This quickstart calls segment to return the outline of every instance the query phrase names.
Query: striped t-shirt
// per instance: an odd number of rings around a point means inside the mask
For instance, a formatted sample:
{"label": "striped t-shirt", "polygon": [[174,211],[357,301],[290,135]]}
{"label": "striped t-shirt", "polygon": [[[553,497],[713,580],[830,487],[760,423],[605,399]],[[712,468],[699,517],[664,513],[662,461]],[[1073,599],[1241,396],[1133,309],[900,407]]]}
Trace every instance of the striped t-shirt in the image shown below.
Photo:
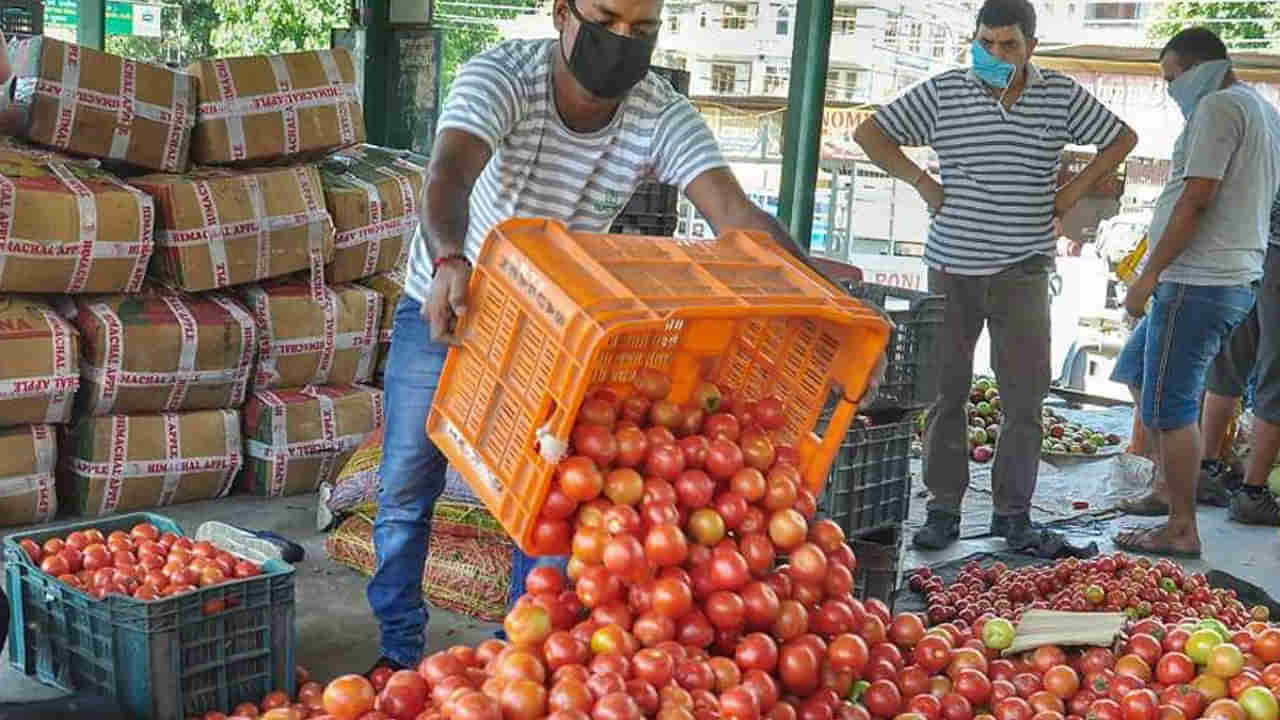
{"label": "striped t-shirt", "polygon": [[[688,99],[678,94],[668,81],[651,72],[626,95],[608,126],[593,133],[576,133],[565,125],[556,108],[551,84],[552,52],[558,52],[557,40],[512,40],[473,58],[459,71],[440,116],[439,129],[454,128],[473,134],[487,143],[493,154],[474,186],[470,199],[470,221],[464,253],[474,262],[492,226],[513,217],[540,217],[561,220],[572,230],[606,232],[639,185],[648,178],[679,187],[681,191],[702,173],[727,165],[707,124]],[[426,243],[420,234],[413,240],[404,292],[422,303],[428,298],[433,267]]]}
{"label": "striped t-shirt", "polygon": [[1052,256],[1057,252],[1052,221],[1061,153],[1067,144],[1107,146],[1121,134],[1125,124],[1067,75],[1027,65],[1027,84],[1012,108],[1006,109],[969,69],[950,70],[922,82],[874,114],[877,124],[889,137],[904,146],[932,146],[939,160],[945,201],[931,223],[923,257],[929,266],[956,275],[989,275],[1037,254]]}

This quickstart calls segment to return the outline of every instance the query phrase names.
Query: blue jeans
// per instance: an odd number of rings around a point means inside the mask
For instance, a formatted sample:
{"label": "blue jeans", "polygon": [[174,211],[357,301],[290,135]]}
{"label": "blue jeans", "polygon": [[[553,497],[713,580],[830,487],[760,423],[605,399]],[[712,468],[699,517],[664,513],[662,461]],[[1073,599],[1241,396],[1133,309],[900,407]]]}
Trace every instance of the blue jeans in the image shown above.
{"label": "blue jeans", "polygon": [[1141,416],[1146,427],[1158,430],[1175,430],[1198,423],[1202,396],[1209,368],[1232,331],[1247,315],[1254,302],[1254,289],[1250,286],[1198,286],[1162,282],[1157,285],[1151,309],[1134,330],[1117,359],[1111,379],[1141,391]]}
{"label": "blue jeans", "polygon": [[386,421],[377,510],[373,535],[378,567],[367,588],[368,601],[381,627],[380,651],[383,657],[412,668],[423,655],[428,614],[421,591],[434,505],[444,489],[447,460],[425,434],[425,424],[447,354],[447,346],[431,342],[429,326],[420,318],[420,303],[404,295],[396,308],[390,349],[384,377]]}
{"label": "blue jeans", "polygon": [[[421,303],[404,295],[396,308],[391,346],[384,377],[386,423],[374,533],[377,568],[367,590],[368,601],[381,626],[380,655],[406,666],[415,666],[424,653],[428,610],[422,598],[421,582],[425,566],[433,507],[445,488],[446,459],[425,434],[425,425],[449,348],[431,340],[429,326],[420,318]],[[508,610],[524,592],[524,579],[527,572],[537,566],[550,565],[564,569],[568,558],[530,558],[516,548],[513,557],[513,572]]]}

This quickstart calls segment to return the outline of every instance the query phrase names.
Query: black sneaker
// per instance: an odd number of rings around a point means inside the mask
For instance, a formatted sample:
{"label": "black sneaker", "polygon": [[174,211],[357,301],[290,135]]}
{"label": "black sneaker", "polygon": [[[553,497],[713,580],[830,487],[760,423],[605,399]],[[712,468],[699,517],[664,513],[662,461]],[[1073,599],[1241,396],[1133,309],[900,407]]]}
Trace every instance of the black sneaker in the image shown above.
{"label": "black sneaker", "polygon": [[1016,515],[992,515],[991,532],[993,536],[1004,538],[1010,550],[1018,551],[1034,549],[1038,555],[1041,551],[1047,551],[1062,544],[1063,538],[1060,534],[1041,528],[1031,521],[1029,513]]}
{"label": "black sneaker", "polygon": [[1230,497],[1229,512],[1231,519],[1242,524],[1266,526],[1280,526],[1280,506],[1268,487],[1246,486],[1242,487]]}
{"label": "black sneaker", "polygon": [[959,532],[960,518],[959,514],[940,510],[929,510],[927,516],[925,524],[913,537],[913,542],[916,547],[929,550],[940,550],[949,546],[959,538]]}
{"label": "black sneaker", "polygon": [[1241,486],[1240,478],[1232,472],[1230,467],[1218,460],[1206,460],[1201,462],[1201,466],[1197,481],[1197,502],[1201,504],[1218,507],[1227,507],[1231,503],[1232,493]]}

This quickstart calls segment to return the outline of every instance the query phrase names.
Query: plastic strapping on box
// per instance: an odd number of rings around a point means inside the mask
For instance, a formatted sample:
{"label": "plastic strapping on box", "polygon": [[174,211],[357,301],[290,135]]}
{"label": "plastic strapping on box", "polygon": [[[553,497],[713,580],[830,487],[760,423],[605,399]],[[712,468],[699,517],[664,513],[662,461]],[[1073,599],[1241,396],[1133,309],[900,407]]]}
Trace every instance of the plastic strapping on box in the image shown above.
{"label": "plastic strapping on box", "polygon": [[209,250],[215,288],[227,287],[231,282],[224,230],[210,184],[205,180],[196,180],[193,185],[197,200],[202,212],[202,221],[205,233],[204,239]]}
{"label": "plastic strapping on box", "polygon": [[359,177],[353,173],[349,172],[341,175],[342,179],[363,190],[366,196],[369,210],[369,224],[339,233],[335,238],[336,248],[343,249],[367,243],[361,274],[365,276],[375,273],[382,240],[393,235],[385,231],[383,220],[384,204],[381,199],[377,186]]}
{"label": "plastic strapping on box", "polygon": [[83,292],[89,278],[98,231],[97,207],[94,195],[63,163],[51,162],[46,165],[53,173],[71,192],[76,198],[78,209],[80,247],[75,259],[75,268],[66,290],[67,294]]}
{"label": "plastic strapping on box", "polygon": [[38,472],[53,472],[57,460],[56,445],[51,427],[43,424],[34,424],[30,426],[34,451]]}
{"label": "plastic strapping on box", "polygon": [[[318,347],[319,356],[313,382],[317,384],[324,384],[331,373],[338,343],[337,322],[337,294],[330,288],[326,288],[321,303],[322,317],[322,335]],[[302,342],[294,341],[285,344],[273,343],[273,350],[278,349],[280,355],[289,354],[289,346],[302,346],[302,353],[310,352],[305,348],[315,347],[312,338]],[[355,338],[352,334],[346,334],[353,342]]]}
{"label": "plastic strapping on box", "polygon": [[98,385],[95,409],[101,412],[109,412],[115,405],[118,393],[118,382],[123,368],[124,342],[122,322],[106,303],[95,303],[88,308],[98,319],[105,333],[102,380]]}
{"label": "plastic strapping on box", "polygon": [[11,179],[0,174],[0,280],[3,280],[7,256],[7,244],[13,228],[15,216],[16,187]]}
{"label": "plastic strapping on box", "polygon": [[363,332],[361,343],[364,349],[359,358],[356,373],[356,378],[370,378],[377,353],[378,333],[379,325],[382,315],[382,296],[375,291],[366,289],[365,310]]}
{"label": "plastic strapping on box", "polygon": [[[307,225],[308,248],[311,260],[310,279],[311,299],[316,302],[321,302],[325,295],[324,274],[323,232],[324,228],[313,222]],[[295,166],[293,171],[298,181],[299,190],[308,215],[322,216],[331,235],[334,233],[332,220],[323,201],[320,189],[312,185],[314,172],[308,173],[305,167]]]}
{"label": "plastic strapping on box", "polygon": [[244,461],[242,450],[240,419],[236,410],[224,409],[219,411],[223,414],[227,455],[230,459],[230,463],[224,474],[223,484],[216,497],[221,498],[229,494],[233,486],[235,478],[241,470]]}
{"label": "plastic strapping on box", "polygon": [[266,217],[265,199],[263,195],[261,185],[256,175],[252,174],[247,174],[240,176],[251,205],[256,228],[256,255],[255,278],[266,278],[271,277],[270,266],[270,249],[267,223],[263,221]]}
{"label": "plastic strapping on box", "polygon": [[176,172],[182,169],[182,163],[184,140],[189,140],[187,133],[195,125],[195,116],[187,102],[193,97],[191,85],[191,76],[184,73],[173,73],[173,94],[171,102],[171,113],[166,142],[163,166],[166,171]]}
{"label": "plastic strapping on box", "polygon": [[206,297],[229,313],[239,325],[241,336],[241,352],[237,365],[242,372],[237,373],[229,400],[231,406],[238,407],[245,402],[252,366],[253,354],[255,350],[257,326],[252,316],[234,300],[219,293],[208,293]]}
{"label": "plastic strapping on box", "polygon": [[[339,98],[336,108],[339,120],[340,140],[345,145],[350,145],[356,141],[356,134],[350,104]],[[344,87],[343,79],[332,50],[317,50],[317,55],[327,78],[331,87]]]}
{"label": "plastic strapping on box", "polygon": [[[233,161],[244,160],[247,156],[245,133],[241,113],[229,111],[233,106],[238,109],[238,95],[233,75],[226,59],[213,60],[213,65],[220,101],[216,103],[203,103],[198,106],[198,114],[208,119],[224,119],[227,131],[230,156]],[[217,109],[226,109],[225,113],[217,113]]]}
{"label": "plastic strapping on box", "polygon": [[[298,122],[298,114],[296,108],[290,104],[284,104],[279,107],[285,141],[284,152],[288,155],[296,154],[300,148],[300,134]],[[292,90],[293,86],[288,67],[282,57],[278,55],[272,55],[267,58],[275,80],[278,92],[284,94]]]}
{"label": "plastic strapping on box", "polygon": [[[105,474],[107,483],[104,491],[99,515],[105,515],[111,513],[118,507],[124,479],[126,474],[125,468],[127,460],[129,420],[127,416],[116,415],[111,417],[109,459]],[[81,474],[76,468],[77,458],[71,458],[72,473]]]}
{"label": "plastic strapping on box", "polygon": [[139,229],[137,246],[129,248],[128,252],[134,256],[135,262],[125,292],[132,293],[140,291],[145,278],[146,271],[154,246],[155,205],[151,195],[108,174],[103,174],[103,178],[133,197],[139,213]]}
{"label": "plastic strapping on box", "polygon": [[198,328],[196,320],[187,306],[176,296],[169,295],[161,297],[177,321],[180,332],[180,341],[179,362],[174,383],[166,407],[173,409],[181,408],[195,372],[196,354],[198,343]]}
{"label": "plastic strapping on box", "polygon": [[252,302],[252,309],[258,330],[258,357],[257,368],[254,379],[255,385],[264,387],[269,385],[279,377],[275,367],[275,360],[272,354],[272,338],[274,334],[274,329],[270,311],[270,297],[264,288],[252,287],[247,292],[247,296]]}
{"label": "plastic strapping on box", "polygon": [[66,42],[63,46],[63,56],[61,65],[62,75],[61,86],[56,88],[58,101],[58,114],[51,144],[60,149],[68,149],[74,129],[74,123],[78,104],[77,100],[80,74],[80,46]]}
{"label": "plastic strapping on box", "polygon": [[[378,171],[393,178],[396,182],[401,194],[403,212],[401,228],[406,239],[402,243],[394,267],[404,267],[408,257],[411,244],[419,223],[417,203],[409,177],[406,173],[379,166]],[[425,175],[425,169],[398,157],[393,163],[393,167],[404,169],[415,174]]]}
{"label": "plastic strapping on box", "polygon": [[50,472],[40,472],[23,475],[0,477],[0,499],[26,495],[34,495],[34,512],[32,522],[42,523],[51,520],[57,510],[54,475]]}
{"label": "plastic strapping on box", "polygon": [[267,446],[258,441],[250,439],[246,441],[246,452],[249,457],[269,461],[271,476],[267,491],[268,497],[277,497],[283,494],[287,478],[288,444],[285,420],[285,404],[273,391],[268,390],[254,393],[268,409],[271,419],[271,445]]}
{"label": "plastic strapping on box", "polygon": [[317,488],[321,482],[328,482],[332,477],[338,455],[342,450],[337,441],[336,417],[333,399],[327,395],[316,391],[315,387],[307,386],[302,389],[301,393],[314,398],[319,405],[321,440],[327,445],[334,448],[335,452],[327,453],[321,456],[320,468],[316,476],[313,490]]}
{"label": "plastic strapping on box", "polygon": [[[52,423],[62,423],[70,419],[70,409],[80,382],[79,373],[73,371],[71,366],[73,359],[72,346],[76,331],[68,321],[50,310],[40,307],[39,312],[50,330],[53,375],[49,403],[46,413],[46,421]],[[0,388],[0,398],[5,394]]]}
{"label": "plastic strapping on box", "polygon": [[120,62],[120,99],[116,114],[116,123],[108,156],[116,160],[123,160],[127,157],[131,140],[132,128],[135,114],[137,71],[137,64],[133,60],[122,58]]}
{"label": "plastic strapping on box", "polygon": [[173,413],[161,413],[165,434],[165,445],[164,460],[166,466],[159,498],[157,502],[157,506],[165,506],[171,503],[182,476],[180,471],[172,465],[172,460],[181,457],[181,431],[179,415]]}

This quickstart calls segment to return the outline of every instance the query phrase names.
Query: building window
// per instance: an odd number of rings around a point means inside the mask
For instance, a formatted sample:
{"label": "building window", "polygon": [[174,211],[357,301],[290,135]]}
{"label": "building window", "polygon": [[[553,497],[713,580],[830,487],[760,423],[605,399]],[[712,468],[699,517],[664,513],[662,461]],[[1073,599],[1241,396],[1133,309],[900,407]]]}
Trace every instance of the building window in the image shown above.
{"label": "building window", "polygon": [[1144,16],[1142,3],[1132,2],[1086,2],[1085,20],[1103,20],[1136,21]]}
{"label": "building window", "polygon": [[707,28],[707,17],[705,13],[701,13],[699,17],[699,26],[703,28]]}
{"label": "building window", "polygon": [[673,13],[668,19],[668,31],[671,33],[679,33],[679,16]]}
{"label": "building window", "polygon": [[718,94],[731,94],[735,92],[736,86],[736,66],[732,65],[713,64],[711,68],[711,92]]}
{"label": "building window", "polygon": [[747,5],[743,4],[725,4],[723,7],[722,24],[722,28],[726,30],[743,30],[747,28],[748,14]]}
{"label": "building window", "polygon": [[932,57],[939,59],[944,58],[946,53],[946,31],[942,28],[937,28],[933,31],[932,40]]}
{"label": "building window", "polygon": [[884,42],[887,47],[894,49],[898,48],[898,19],[889,19],[886,24],[884,36]]}
{"label": "building window", "polygon": [[836,35],[853,35],[856,29],[857,19],[857,8],[842,8],[838,7],[834,9],[832,33]]}
{"label": "building window", "polygon": [[840,96],[841,84],[841,73],[838,71],[828,71],[826,78],[826,99],[831,100],[836,100]]}
{"label": "building window", "polygon": [[907,49],[910,54],[920,54],[922,34],[923,28],[921,23],[917,22],[913,22],[908,25],[908,30]]}
{"label": "building window", "polygon": [[789,33],[789,12],[787,8],[783,7],[779,7],[777,12],[776,29],[776,34],[783,37]]}
{"label": "building window", "polygon": [[784,94],[787,89],[787,85],[789,69],[781,66],[766,66],[763,84],[763,90],[765,94]]}

